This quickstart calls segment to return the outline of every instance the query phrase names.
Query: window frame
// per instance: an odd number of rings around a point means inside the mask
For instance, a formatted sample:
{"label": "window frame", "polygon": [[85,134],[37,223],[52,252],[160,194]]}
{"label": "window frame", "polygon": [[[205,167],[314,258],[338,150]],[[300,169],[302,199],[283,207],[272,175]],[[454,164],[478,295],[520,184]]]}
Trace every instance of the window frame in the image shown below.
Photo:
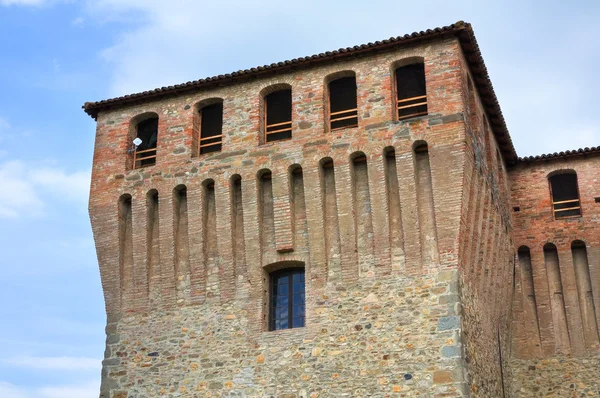
{"label": "window frame", "polygon": [[[139,128],[141,124],[146,123],[152,120],[156,120],[156,142],[153,147],[148,148],[140,150],[139,151],[137,146],[133,151],[132,158],[133,162],[132,165],[132,169],[140,169],[156,165],[157,160],[157,156],[159,132],[159,127],[160,119],[158,115],[154,114],[150,114],[149,116],[135,122],[134,128],[135,138],[139,138]],[[152,160],[152,162],[144,164],[144,160]],[[144,155],[140,157],[137,155]],[[140,162],[139,166],[136,164]]]}
{"label": "window frame", "polygon": [[[269,294],[268,331],[277,331],[301,328],[306,326],[306,282],[305,267],[294,267],[292,268],[286,268],[271,272],[269,275]],[[287,319],[287,327],[284,328],[280,327],[276,328],[276,304],[274,287],[282,277],[289,277],[287,289],[288,308]],[[293,299],[293,290],[294,280],[293,276],[300,274],[303,276],[303,300],[301,304],[303,309],[302,322],[302,326],[294,326],[294,308],[296,303]]]}
{"label": "window frame", "polygon": [[[580,193],[579,188],[579,183],[577,173],[574,171],[569,170],[569,171],[553,173],[548,176],[548,183],[550,194],[550,200],[552,207],[552,212],[554,220],[560,220],[574,218],[578,218],[583,216],[583,212]],[[563,201],[555,201],[554,196],[552,179],[562,175],[572,175],[575,179],[575,190],[577,195],[577,199],[571,199]],[[561,209],[556,209],[554,205],[568,203],[572,203],[577,202],[577,206]],[[574,215],[562,216],[557,216],[557,213],[568,211],[572,210],[578,210],[579,214]]]}
{"label": "window frame", "polygon": [[[196,156],[208,155],[212,153],[223,151],[223,140],[224,136],[223,132],[224,110],[224,102],[221,98],[217,99],[211,100],[197,107],[196,116],[198,117],[197,134],[197,148],[195,148]],[[212,136],[203,137],[203,113],[206,108],[216,106],[220,106],[220,134]],[[204,148],[211,148],[218,145],[221,146],[216,150],[212,150],[203,152]],[[210,141],[207,143],[203,143],[203,141]],[[213,142],[211,141],[217,139],[217,141]]]}
{"label": "window frame", "polygon": [[[327,124],[329,132],[341,130],[349,128],[359,128],[359,115],[358,111],[359,107],[358,98],[358,80],[356,75],[353,71],[350,75],[350,73],[331,78],[327,83]],[[338,111],[332,112],[332,92],[331,85],[336,82],[338,82],[343,79],[354,79],[354,89],[356,108],[351,108]],[[333,127],[333,123],[345,121],[345,120],[356,119],[355,124],[344,125],[337,127]],[[354,113],[351,115],[345,116],[343,115],[349,113]]]}
{"label": "window frame", "polygon": [[[263,97],[263,123],[264,127],[263,138],[263,142],[266,144],[278,141],[291,140],[293,137],[293,103],[292,88],[285,87],[266,93]],[[268,97],[284,91],[289,91],[290,103],[290,120],[285,122],[275,123],[270,125],[268,124],[269,104]],[[269,135],[276,134],[286,133],[289,132],[290,137],[287,137],[269,140]],[[277,129],[269,131],[269,128],[275,128]]]}
{"label": "window frame", "polygon": [[[397,121],[403,121],[418,117],[429,115],[429,108],[427,88],[427,81],[426,77],[425,64],[424,60],[414,60],[414,62],[410,62],[398,65],[397,63],[393,68],[394,100],[394,119]],[[399,83],[398,76],[398,71],[403,68],[415,65],[423,65],[423,77],[425,93],[424,95],[400,99],[399,94],[400,94],[398,84]],[[425,105],[425,111],[407,115],[400,117],[399,112],[403,109],[417,108]],[[415,104],[399,105],[402,103],[411,102],[418,100],[424,100]]]}

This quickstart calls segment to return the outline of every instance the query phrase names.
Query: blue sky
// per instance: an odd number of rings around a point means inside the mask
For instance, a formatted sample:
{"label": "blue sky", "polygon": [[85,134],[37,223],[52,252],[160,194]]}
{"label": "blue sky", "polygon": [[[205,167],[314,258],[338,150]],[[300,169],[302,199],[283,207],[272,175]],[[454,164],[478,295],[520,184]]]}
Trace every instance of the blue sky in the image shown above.
{"label": "blue sky", "polygon": [[521,156],[600,145],[600,116],[596,95],[600,88],[597,68],[600,63],[600,3],[589,1],[508,1],[491,3],[460,1],[321,1],[286,2],[271,0],[256,3],[223,0],[218,2],[146,0],[0,0],[0,322],[0,398],[97,398],[104,343],[105,311],[92,238],[86,208],[95,124],[80,108],[85,101],[92,101],[395,36],[464,20],[472,22],[517,151]]}

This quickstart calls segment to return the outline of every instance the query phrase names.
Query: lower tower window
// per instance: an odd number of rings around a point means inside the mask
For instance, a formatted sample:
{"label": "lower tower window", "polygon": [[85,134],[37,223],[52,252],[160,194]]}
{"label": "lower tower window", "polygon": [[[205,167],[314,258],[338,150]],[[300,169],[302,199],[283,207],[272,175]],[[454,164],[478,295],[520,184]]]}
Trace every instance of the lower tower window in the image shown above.
{"label": "lower tower window", "polygon": [[274,330],[287,329],[301,327],[305,326],[305,273],[303,268],[294,268],[277,271],[270,274],[270,303],[269,330]]}

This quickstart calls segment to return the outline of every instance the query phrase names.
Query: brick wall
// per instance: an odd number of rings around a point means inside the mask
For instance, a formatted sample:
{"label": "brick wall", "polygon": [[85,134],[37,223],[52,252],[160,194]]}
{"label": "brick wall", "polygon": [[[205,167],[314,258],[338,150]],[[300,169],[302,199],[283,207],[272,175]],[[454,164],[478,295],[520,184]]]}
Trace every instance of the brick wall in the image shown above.
{"label": "brick wall", "polygon": [[512,283],[513,259],[512,248],[512,228],[509,211],[506,169],[503,159],[498,155],[498,147],[492,135],[489,123],[465,62],[461,57],[463,66],[462,87],[465,110],[467,150],[465,156],[461,227],[459,248],[461,304],[463,308],[463,339],[465,347],[465,360],[470,392],[473,396],[490,397],[505,397],[510,388],[510,368],[507,361],[510,357],[509,342],[510,307],[504,304],[510,301],[513,292]]}
{"label": "brick wall", "polygon": [[[515,228],[515,250],[521,249],[516,274],[516,291],[513,303],[513,372],[515,394],[534,395],[554,394],[560,396],[600,395],[600,390],[597,382],[600,378],[598,332],[598,322],[600,314],[600,204],[594,200],[600,196],[600,157],[573,156],[569,158],[523,163],[509,172],[512,185],[512,206],[520,209],[513,213]],[[582,215],[574,218],[554,219],[548,175],[565,171],[577,172]],[[573,241],[583,241],[585,248],[572,247]],[[543,248],[551,243],[557,248],[554,253]],[[528,255],[524,255],[525,249],[529,250]]]}

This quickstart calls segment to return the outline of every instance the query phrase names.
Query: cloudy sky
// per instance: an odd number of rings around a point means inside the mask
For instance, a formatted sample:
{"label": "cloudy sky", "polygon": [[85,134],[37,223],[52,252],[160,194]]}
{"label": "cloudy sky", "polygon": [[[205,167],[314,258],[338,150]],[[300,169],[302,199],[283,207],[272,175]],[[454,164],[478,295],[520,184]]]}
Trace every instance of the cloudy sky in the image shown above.
{"label": "cloudy sky", "polygon": [[0,325],[0,398],[97,398],[104,341],[104,315],[102,294],[86,207],[95,123],[79,109],[85,101],[92,101],[395,36],[464,20],[472,22],[517,151],[521,156],[600,145],[600,115],[596,96],[600,88],[597,71],[600,59],[600,2],[577,0],[478,2],[461,1],[307,0],[299,2],[267,0],[254,2],[223,0],[214,2],[177,0],[0,0]]}

